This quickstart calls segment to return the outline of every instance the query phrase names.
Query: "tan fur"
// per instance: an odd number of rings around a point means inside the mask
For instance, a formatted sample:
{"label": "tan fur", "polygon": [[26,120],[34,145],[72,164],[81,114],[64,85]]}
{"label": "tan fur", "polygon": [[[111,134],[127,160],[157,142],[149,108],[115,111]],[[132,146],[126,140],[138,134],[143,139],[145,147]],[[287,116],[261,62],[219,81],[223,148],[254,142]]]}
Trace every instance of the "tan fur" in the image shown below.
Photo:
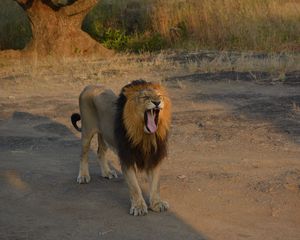
{"label": "tan fur", "polygon": [[114,150],[116,149],[116,145],[113,128],[113,125],[116,112],[116,108],[115,103],[118,97],[110,90],[106,89],[102,86],[87,86],[80,95],[79,100],[79,104],[81,117],[82,133],[81,135],[82,149],[79,173],[77,180],[80,183],[88,183],[90,180],[88,165],[88,153],[92,137],[97,133],[98,135],[98,161],[101,167],[102,175],[103,177],[112,178],[116,176],[115,171],[111,170],[107,161],[104,156],[107,148],[107,146]]}
{"label": "tan fur", "polygon": [[[88,153],[92,137],[97,133],[98,135],[98,157],[102,172],[102,176],[109,178],[117,177],[115,171],[111,169],[108,162],[104,156],[108,146],[117,153],[117,145],[114,134],[114,120],[116,116],[116,106],[117,96],[110,90],[106,89],[102,86],[88,86],[82,92],[79,99],[79,103],[81,116],[82,134],[82,151],[80,165],[79,174],[77,179],[78,183],[88,183],[90,180],[88,165]],[[141,146],[145,153],[150,153],[151,146],[157,147],[155,135],[156,134],[161,140],[166,140],[167,134],[170,127],[171,115],[171,103],[164,88],[157,84],[151,84],[146,87],[136,86],[123,89],[127,100],[124,110],[123,120],[129,138],[134,146]],[[145,215],[147,212],[147,207],[137,180],[135,167],[121,167],[126,181],[129,187],[131,203],[130,214],[135,215]],[[155,211],[164,211],[168,209],[168,204],[160,200],[159,193],[159,171],[160,167],[159,165],[147,172],[150,184],[150,208]],[[156,133],[154,134],[148,134],[144,132],[144,113],[147,108],[150,100],[159,100],[163,102],[164,106],[159,115],[158,126]]]}

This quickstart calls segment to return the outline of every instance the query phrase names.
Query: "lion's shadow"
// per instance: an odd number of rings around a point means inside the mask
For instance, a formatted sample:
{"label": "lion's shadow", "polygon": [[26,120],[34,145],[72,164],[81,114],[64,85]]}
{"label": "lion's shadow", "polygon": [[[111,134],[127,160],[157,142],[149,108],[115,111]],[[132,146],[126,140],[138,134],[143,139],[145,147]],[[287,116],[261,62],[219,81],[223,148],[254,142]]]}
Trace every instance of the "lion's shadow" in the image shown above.
{"label": "lion's shadow", "polygon": [[133,217],[128,214],[129,204],[128,189],[122,176],[117,179],[109,180],[101,178],[99,168],[95,160],[97,155],[93,152],[90,153],[90,167],[92,180],[90,184],[80,185],[76,183],[80,151],[80,139],[76,136],[64,125],[45,117],[22,112],[15,112],[9,120],[2,121],[0,125],[0,147],[1,157],[0,166],[1,188],[0,192],[1,216],[1,231],[0,238],[9,236],[17,239],[26,237],[30,239],[97,239],[101,238],[118,239],[205,239],[205,237],[171,212],[157,214],[151,211],[146,217]]}

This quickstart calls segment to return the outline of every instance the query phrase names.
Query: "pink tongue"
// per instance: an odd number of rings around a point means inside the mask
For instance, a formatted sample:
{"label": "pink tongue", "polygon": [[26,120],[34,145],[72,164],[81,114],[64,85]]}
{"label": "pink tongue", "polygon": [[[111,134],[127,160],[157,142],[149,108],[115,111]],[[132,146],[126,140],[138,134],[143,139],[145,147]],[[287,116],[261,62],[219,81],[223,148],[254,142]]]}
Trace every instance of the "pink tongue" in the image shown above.
{"label": "pink tongue", "polygon": [[157,130],[157,126],[155,122],[155,113],[153,114],[151,114],[151,111],[148,111],[147,114],[147,127],[151,133],[153,133]]}

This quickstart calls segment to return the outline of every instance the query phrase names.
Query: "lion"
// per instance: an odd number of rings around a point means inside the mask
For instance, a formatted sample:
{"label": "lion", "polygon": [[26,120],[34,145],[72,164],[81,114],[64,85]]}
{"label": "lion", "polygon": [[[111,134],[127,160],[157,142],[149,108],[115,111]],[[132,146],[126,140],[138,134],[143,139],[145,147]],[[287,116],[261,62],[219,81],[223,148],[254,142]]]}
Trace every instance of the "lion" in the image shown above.
{"label": "lion", "polygon": [[[79,100],[80,114],[76,113],[72,114],[71,119],[73,126],[79,131],[81,131],[81,140],[82,148],[78,179],[77,183],[89,183],[91,179],[88,166],[88,153],[92,137],[97,133],[98,137],[98,159],[101,169],[102,176],[109,179],[117,177],[116,171],[110,168],[109,162],[104,156],[107,148],[112,149],[119,157],[121,168],[129,189],[131,205],[129,213],[135,216],[146,215],[148,212],[148,207],[142,195],[142,192],[137,179],[137,171],[142,171],[146,173],[148,177],[150,185],[149,192],[149,209],[158,212],[167,211],[170,205],[165,201],[161,200],[159,192],[159,178],[161,163],[163,159],[167,156],[167,143],[171,120],[171,101],[164,87],[157,83],[148,82],[144,80],[136,80],[123,87],[118,97],[112,90],[106,89],[102,86],[87,86],[80,95]],[[78,120],[81,120],[81,129],[77,125]]]}

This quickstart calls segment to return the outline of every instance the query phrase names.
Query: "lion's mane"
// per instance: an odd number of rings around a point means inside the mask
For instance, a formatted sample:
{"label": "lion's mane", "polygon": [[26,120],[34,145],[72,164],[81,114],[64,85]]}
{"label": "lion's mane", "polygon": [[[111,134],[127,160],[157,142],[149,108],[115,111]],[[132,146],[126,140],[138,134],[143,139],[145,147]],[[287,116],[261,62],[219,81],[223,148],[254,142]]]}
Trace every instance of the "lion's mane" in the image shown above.
{"label": "lion's mane", "polygon": [[[115,136],[117,143],[118,154],[122,165],[126,167],[131,167],[136,165],[140,170],[149,170],[155,168],[167,154],[167,142],[171,119],[171,103],[164,88],[159,84],[143,81],[145,80],[136,80],[123,87],[117,101],[117,111],[115,119]],[[163,97],[164,101],[164,109],[159,113],[158,128],[155,134],[148,134],[143,131],[144,123],[133,114],[136,109],[134,98],[137,91],[141,91],[145,89],[153,89]]]}

